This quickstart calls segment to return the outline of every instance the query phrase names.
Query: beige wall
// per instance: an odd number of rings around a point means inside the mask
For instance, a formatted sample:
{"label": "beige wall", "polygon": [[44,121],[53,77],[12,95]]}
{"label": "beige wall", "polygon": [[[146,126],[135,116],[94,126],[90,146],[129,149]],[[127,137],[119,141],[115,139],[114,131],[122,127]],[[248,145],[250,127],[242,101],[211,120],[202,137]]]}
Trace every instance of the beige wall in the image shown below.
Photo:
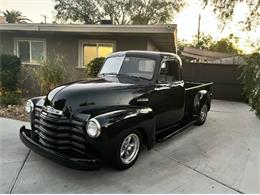
{"label": "beige wall", "polygon": [[62,33],[64,34],[50,33],[40,33],[10,32],[0,32],[1,36],[0,44],[0,52],[7,54],[14,54],[14,38],[40,38],[46,40],[47,56],[48,57],[55,55],[62,55],[67,63],[72,67],[77,67],[78,63],[78,54],[79,40],[87,40],[91,39],[102,40],[111,40],[116,42],[116,51],[133,50],[147,50],[147,46],[148,40],[146,37],[140,36],[104,36],[84,35],[72,34],[68,34]]}
{"label": "beige wall", "polygon": [[10,35],[10,33],[6,33],[0,32],[0,53],[3,54],[13,54],[13,48],[14,44],[13,41],[13,37],[14,36]]}
{"label": "beige wall", "polygon": [[148,40],[147,43],[147,50],[150,51],[159,51],[157,47],[155,45],[151,40]]}
{"label": "beige wall", "polygon": [[[15,38],[37,38],[46,40],[46,51],[47,58],[56,55],[62,55],[66,64],[66,70],[70,73],[71,77],[66,79],[69,81],[73,81],[81,79],[86,77],[84,70],[77,68],[79,55],[78,56],[79,44],[79,40],[108,40],[115,41],[116,45],[115,47],[116,51],[135,50],[157,50],[153,43],[149,41],[147,37],[143,36],[124,36],[120,35],[109,36],[104,34],[99,36],[93,35],[76,34],[68,33],[64,33],[60,34],[56,33],[24,32],[0,32],[0,54],[14,54],[14,44]],[[28,91],[33,95],[39,94],[39,89],[34,79],[33,73],[33,69],[38,68],[38,66],[28,65],[24,65],[22,69],[22,74],[24,78],[25,82],[23,82],[22,87]]]}
{"label": "beige wall", "polygon": [[[81,79],[86,77],[86,74],[84,73],[84,69],[77,68],[78,64],[78,56],[79,40],[111,40],[116,42],[116,51],[133,50],[148,50],[148,41],[149,41],[146,37],[142,36],[127,36],[129,35],[121,36],[116,35],[112,36],[105,35],[101,36],[91,35],[76,34],[66,33],[51,33],[29,32],[19,32],[0,32],[0,53],[5,54],[14,54],[14,38],[38,38],[46,40],[46,46],[47,54],[46,52],[47,57],[51,57],[55,55],[62,55],[66,64],[66,70],[71,73],[71,78],[68,78],[68,81],[72,81]],[[25,71],[27,69],[24,67]]]}

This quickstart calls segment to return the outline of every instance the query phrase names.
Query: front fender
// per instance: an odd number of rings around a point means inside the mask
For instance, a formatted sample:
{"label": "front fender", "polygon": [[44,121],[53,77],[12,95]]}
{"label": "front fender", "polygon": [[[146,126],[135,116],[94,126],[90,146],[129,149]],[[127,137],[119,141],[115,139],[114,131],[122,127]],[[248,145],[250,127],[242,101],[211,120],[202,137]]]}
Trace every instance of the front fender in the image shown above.
{"label": "front fender", "polygon": [[47,96],[37,96],[39,97],[34,97],[30,99],[33,103],[35,107],[36,105],[39,106],[43,106],[44,100],[46,97]]}
{"label": "front fender", "polygon": [[155,119],[154,114],[151,108],[125,108],[109,112],[99,115],[95,117],[99,122],[103,131],[101,132],[107,135],[105,136],[112,140],[118,138],[123,132],[128,130],[135,129],[139,130],[143,137],[143,138],[146,142],[148,149],[152,148],[155,142]]}
{"label": "front fender", "polygon": [[[30,99],[33,103],[34,105],[34,109],[37,105],[37,107],[42,107],[44,103],[45,97],[47,96],[41,96],[37,97],[34,97]],[[35,110],[32,110],[34,111],[30,113],[30,116],[31,126],[33,130],[33,124],[32,124],[34,120],[35,114]]]}

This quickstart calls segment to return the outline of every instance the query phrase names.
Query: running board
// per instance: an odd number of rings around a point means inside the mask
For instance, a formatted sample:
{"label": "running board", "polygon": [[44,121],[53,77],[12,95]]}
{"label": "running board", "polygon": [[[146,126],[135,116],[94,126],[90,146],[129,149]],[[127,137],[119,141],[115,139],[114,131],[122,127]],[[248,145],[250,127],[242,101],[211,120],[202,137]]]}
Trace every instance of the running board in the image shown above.
{"label": "running board", "polygon": [[177,125],[179,126],[175,126],[168,128],[167,128],[156,133],[156,141],[158,142],[162,142],[166,140],[175,135],[181,131],[192,125],[197,121],[195,120],[191,120],[193,121],[189,121],[183,124]]}

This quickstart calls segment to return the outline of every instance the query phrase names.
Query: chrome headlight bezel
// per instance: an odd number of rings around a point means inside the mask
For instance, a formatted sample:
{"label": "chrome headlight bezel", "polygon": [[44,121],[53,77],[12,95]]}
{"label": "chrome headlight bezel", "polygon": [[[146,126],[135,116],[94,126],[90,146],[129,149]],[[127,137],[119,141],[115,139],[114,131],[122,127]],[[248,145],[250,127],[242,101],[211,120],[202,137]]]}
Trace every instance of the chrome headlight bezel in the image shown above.
{"label": "chrome headlight bezel", "polygon": [[94,118],[90,119],[86,125],[86,132],[89,137],[94,138],[98,138],[100,136],[101,132],[101,127],[99,122]]}
{"label": "chrome headlight bezel", "polygon": [[27,100],[26,104],[25,109],[27,113],[30,113],[34,111],[34,104],[31,100]]}

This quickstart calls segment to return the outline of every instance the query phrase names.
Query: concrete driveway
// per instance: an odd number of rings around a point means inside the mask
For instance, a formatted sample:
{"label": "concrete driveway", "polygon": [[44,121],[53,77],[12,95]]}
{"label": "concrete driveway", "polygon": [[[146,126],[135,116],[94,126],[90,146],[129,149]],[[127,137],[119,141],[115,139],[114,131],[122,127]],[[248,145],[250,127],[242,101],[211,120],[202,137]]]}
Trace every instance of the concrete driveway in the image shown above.
{"label": "concrete driveway", "polygon": [[144,150],[140,156],[134,167],[128,170],[119,172],[109,167],[103,167],[97,171],[80,171],[67,168],[52,162],[30,151],[19,141],[18,130],[20,126],[25,124],[29,127],[29,123],[0,118],[0,193],[260,193],[260,120],[251,112],[246,104],[242,103],[214,100],[212,104],[212,109],[208,116],[207,122],[203,126],[197,127],[191,127],[179,135],[157,145],[150,151]]}

